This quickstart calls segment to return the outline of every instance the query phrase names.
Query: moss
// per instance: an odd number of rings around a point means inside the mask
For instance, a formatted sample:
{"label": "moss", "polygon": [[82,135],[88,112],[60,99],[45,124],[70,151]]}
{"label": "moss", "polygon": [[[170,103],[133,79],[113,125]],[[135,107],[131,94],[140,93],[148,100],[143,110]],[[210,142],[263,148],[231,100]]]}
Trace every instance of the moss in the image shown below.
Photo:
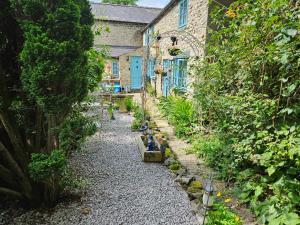
{"label": "moss", "polygon": [[170,148],[166,148],[165,152],[165,156],[166,158],[170,158],[172,153]]}
{"label": "moss", "polygon": [[202,183],[199,181],[192,181],[187,190],[189,192],[194,193],[201,192],[202,190]]}
{"label": "moss", "polygon": [[179,170],[181,167],[182,166],[178,163],[173,163],[175,164],[171,164],[169,167],[170,170],[175,171]]}
{"label": "moss", "polygon": [[190,187],[198,188],[202,188],[202,183],[201,182],[196,180],[197,181],[192,181],[190,185]]}

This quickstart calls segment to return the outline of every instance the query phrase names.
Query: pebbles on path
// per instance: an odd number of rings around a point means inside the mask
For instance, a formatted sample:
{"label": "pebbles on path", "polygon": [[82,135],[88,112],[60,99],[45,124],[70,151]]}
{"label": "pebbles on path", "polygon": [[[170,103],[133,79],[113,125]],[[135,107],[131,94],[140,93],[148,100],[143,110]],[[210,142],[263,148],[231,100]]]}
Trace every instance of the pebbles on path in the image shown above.
{"label": "pebbles on path", "polygon": [[116,120],[110,121],[105,120],[102,127],[101,133],[97,134],[90,138],[84,147],[83,151],[72,158],[71,163],[74,168],[79,171],[80,175],[88,179],[89,183],[87,190],[87,194],[83,196],[80,202],[65,203],[61,203],[50,213],[42,213],[35,211],[30,211],[20,216],[13,219],[12,224],[21,225],[33,224],[74,225],[86,225],[90,224],[101,225],[157,225],[161,224],[170,225],[192,225],[197,224],[197,220],[192,210],[187,194],[173,181],[170,173],[165,166],[159,164],[145,163],[141,161],[137,145],[135,141],[138,134],[131,132],[130,126],[131,122],[131,117],[126,114],[116,114]]}

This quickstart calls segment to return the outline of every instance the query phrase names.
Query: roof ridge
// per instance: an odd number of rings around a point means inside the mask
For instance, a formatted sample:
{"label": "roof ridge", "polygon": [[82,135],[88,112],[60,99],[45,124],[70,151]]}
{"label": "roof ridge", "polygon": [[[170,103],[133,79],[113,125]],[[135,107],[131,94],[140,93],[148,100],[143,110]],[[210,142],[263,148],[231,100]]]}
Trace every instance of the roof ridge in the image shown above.
{"label": "roof ridge", "polygon": [[93,4],[106,5],[117,6],[126,7],[139,8],[154,9],[161,10],[164,8],[154,7],[143,6],[133,5],[128,5],[116,4],[106,3],[96,2],[91,1],[89,2]]}

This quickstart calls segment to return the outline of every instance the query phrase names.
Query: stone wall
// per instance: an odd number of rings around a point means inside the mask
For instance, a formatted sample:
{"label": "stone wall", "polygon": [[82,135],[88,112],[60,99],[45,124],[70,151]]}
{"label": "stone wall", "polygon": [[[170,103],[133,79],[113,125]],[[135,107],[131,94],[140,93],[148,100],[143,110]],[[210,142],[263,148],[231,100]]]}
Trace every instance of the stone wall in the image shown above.
{"label": "stone wall", "polygon": [[[97,46],[103,45],[118,46],[142,46],[142,42],[143,40],[142,35],[142,31],[146,24],[131,23],[111,21],[104,21],[96,20],[94,28],[95,31],[100,29],[102,31],[100,36],[98,35],[95,36],[94,45]],[[106,31],[109,30],[108,32]]]}
{"label": "stone wall", "polygon": [[[201,44],[200,50],[198,55],[200,58],[204,56],[204,46],[207,32],[208,10],[208,0],[189,0],[188,19],[187,24],[184,28],[179,28],[179,3],[175,4],[168,12],[153,25],[155,34],[158,33],[162,34],[168,31],[177,30],[182,30],[187,32],[191,34],[199,40]],[[168,48],[170,47],[172,43],[169,37],[161,40],[159,45],[161,54],[158,61],[162,64],[162,59],[172,59],[168,52]],[[185,41],[180,37],[178,44],[181,50],[187,53],[191,56],[191,60],[188,64],[188,68],[191,64],[191,62],[195,54],[189,44],[189,41]],[[157,76],[157,90],[158,96],[162,96],[162,91],[161,76]],[[151,54],[154,59],[157,55],[155,49],[155,48],[151,48]],[[192,76],[189,76],[188,83],[193,83],[193,79]],[[192,90],[189,86],[187,91],[192,92]]]}

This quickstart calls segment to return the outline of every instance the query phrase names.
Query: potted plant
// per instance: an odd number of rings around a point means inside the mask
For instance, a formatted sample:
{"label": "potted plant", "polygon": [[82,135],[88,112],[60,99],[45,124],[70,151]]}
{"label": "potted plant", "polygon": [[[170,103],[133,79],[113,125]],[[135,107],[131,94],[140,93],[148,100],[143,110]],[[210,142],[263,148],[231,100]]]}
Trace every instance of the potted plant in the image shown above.
{"label": "potted plant", "polygon": [[169,48],[168,47],[168,51],[171,56],[176,56],[182,53],[182,52],[177,46],[173,46]]}
{"label": "potted plant", "polygon": [[154,70],[155,74],[162,74],[163,72],[163,68],[161,66],[157,66],[159,67],[156,67],[155,72]]}

